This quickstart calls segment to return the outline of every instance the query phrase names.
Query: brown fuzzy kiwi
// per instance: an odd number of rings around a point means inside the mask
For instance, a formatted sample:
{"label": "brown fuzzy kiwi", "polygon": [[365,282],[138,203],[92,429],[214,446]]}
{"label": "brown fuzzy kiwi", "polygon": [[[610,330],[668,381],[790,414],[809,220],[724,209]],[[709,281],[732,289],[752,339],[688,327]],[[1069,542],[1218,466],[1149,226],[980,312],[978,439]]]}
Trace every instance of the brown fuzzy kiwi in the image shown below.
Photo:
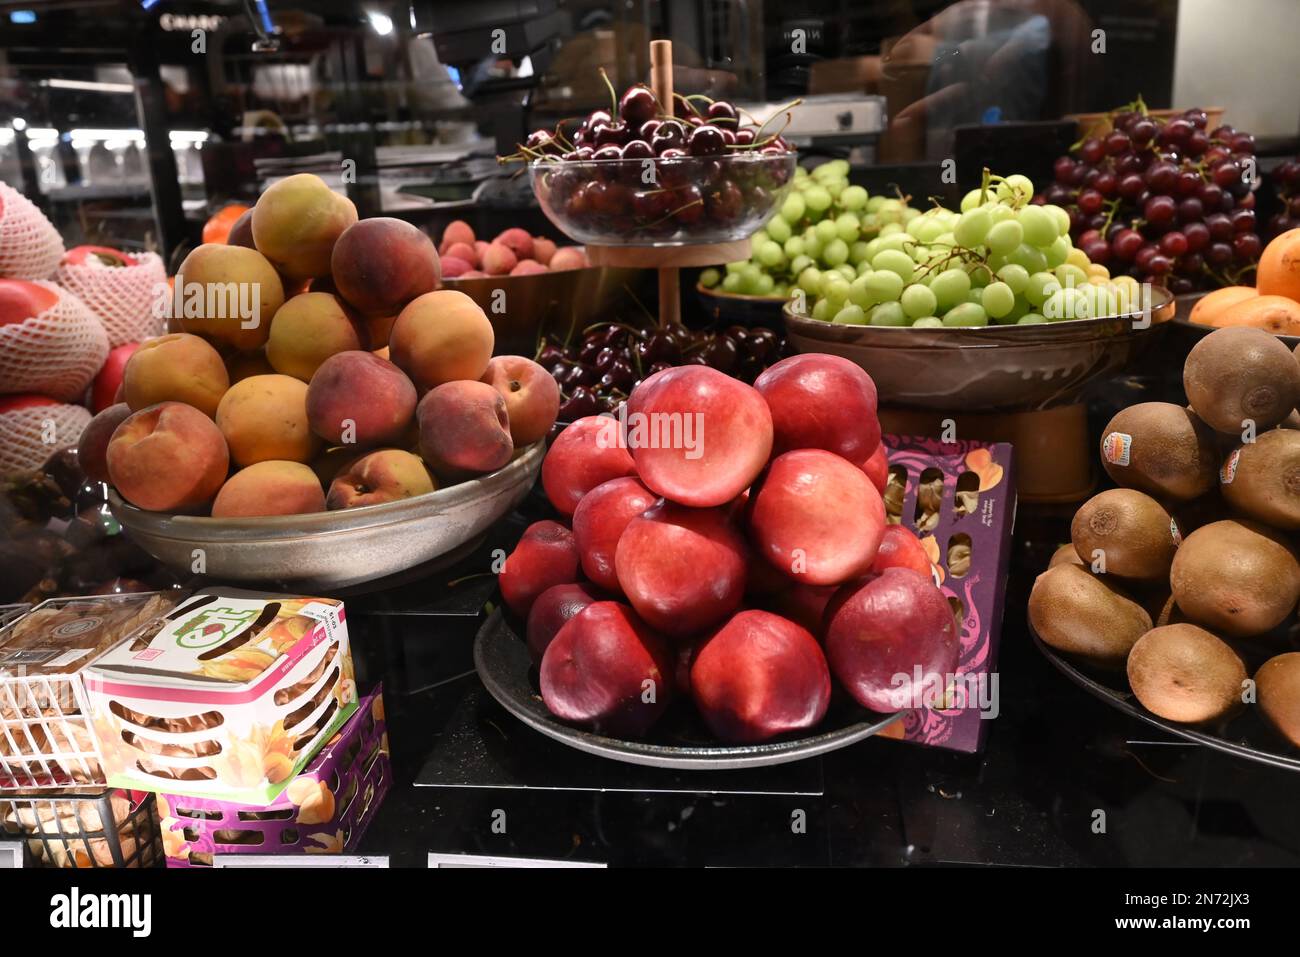
{"label": "brown fuzzy kiwi", "polygon": [[1300,530],[1300,432],[1283,429],[1275,429],[1258,436],[1254,442],[1244,444],[1228,456],[1220,472],[1221,490],[1224,498],[1236,512],[1274,527],[1293,531]]}
{"label": "brown fuzzy kiwi", "polygon": [[1215,433],[1192,411],[1171,403],[1147,402],[1128,407],[1115,415],[1102,433],[1101,452],[1103,464],[1108,474],[1119,484],[1165,500],[1189,502],[1215,487],[1220,459],[1215,443]]}
{"label": "brown fuzzy kiwi", "polygon": [[1247,637],[1267,632],[1287,619],[1300,599],[1300,565],[1294,550],[1282,535],[1258,523],[1229,520],[1207,524],[1188,535],[1178,549],[1171,567],[1170,584],[1174,599],[1186,619],[1231,637]]}
{"label": "brown fuzzy kiwi", "polygon": [[1279,655],[1268,660],[1260,667],[1255,676],[1257,700],[1260,709],[1269,723],[1293,745],[1300,748],[1300,652],[1292,652]]}
{"label": "brown fuzzy kiwi", "polygon": [[1039,575],[1034,584],[1028,603],[1029,619],[1037,635],[1051,647],[1105,667],[1120,668],[1135,641],[1152,626],[1151,617],[1145,609],[1110,581],[1093,575],[1082,566],[1064,561]]}
{"label": "brown fuzzy kiwi", "polygon": [[1219,329],[1204,338],[1190,351],[1184,365],[1184,389],[1192,406],[1203,421],[1220,432],[1241,434],[1249,421],[1257,433],[1273,428],[1290,414],[1300,400],[1300,362],[1280,340],[1262,329],[1242,326]]}
{"label": "brown fuzzy kiwi", "polygon": [[1130,687],[1141,704],[1155,714],[1170,720],[1185,723],[1201,723],[1223,717],[1242,707],[1246,667],[1228,644],[1204,629],[1192,624],[1172,624],[1153,629],[1142,635],[1132,648],[1126,667]]}
{"label": "brown fuzzy kiwi", "polygon": [[1063,563],[1072,563],[1078,565],[1084,564],[1077,553],[1073,544],[1064,544],[1059,547],[1050,560],[1048,567],[1051,568]]}
{"label": "brown fuzzy kiwi", "polygon": [[[1156,500],[1145,494],[1131,489],[1121,488],[1104,491],[1085,502],[1077,511],[1071,524],[1071,539],[1079,558],[1086,564],[1104,573],[1138,581],[1167,581],[1170,567],[1176,550],[1171,516]],[[1104,569],[1094,566],[1098,556],[1104,560]]]}

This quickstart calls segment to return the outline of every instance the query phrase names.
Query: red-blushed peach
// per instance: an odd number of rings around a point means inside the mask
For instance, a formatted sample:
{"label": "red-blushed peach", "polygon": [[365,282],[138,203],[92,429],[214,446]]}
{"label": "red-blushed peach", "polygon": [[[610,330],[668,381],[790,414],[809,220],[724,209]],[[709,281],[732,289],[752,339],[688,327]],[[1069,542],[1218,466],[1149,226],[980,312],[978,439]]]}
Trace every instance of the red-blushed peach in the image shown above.
{"label": "red-blushed peach", "polygon": [[889,469],[886,447],[882,442],[871,455],[865,461],[861,462],[859,466],[868,477],[879,493],[883,495],[888,483]]}
{"label": "red-blushed peach", "polygon": [[232,225],[226,240],[227,245],[241,246],[246,248],[255,249],[256,245],[253,237],[252,226],[253,209],[249,208],[238,217]]}
{"label": "red-blushed peach", "polygon": [[469,279],[487,278],[487,274],[478,269],[471,269],[461,274],[458,278]]}
{"label": "red-blushed peach", "polygon": [[805,353],[780,360],[758,376],[753,386],[767,401],[773,420],[773,452],[777,454],[796,449],[817,448],[836,453],[856,464],[865,462],[875,451],[880,441],[876,388],[871,378],[861,367],[842,357],[818,353]]}
{"label": "red-blushed peach", "polygon": [[526,641],[534,663],[540,663],[546,649],[564,624],[586,607],[596,601],[602,600],[601,594],[588,583],[565,583],[551,586],[536,597],[527,615],[526,628]]}
{"label": "red-blushed peach", "polygon": [[654,506],[659,499],[634,477],[622,477],[601,484],[583,496],[573,515],[573,531],[584,573],[595,584],[613,593],[621,592],[615,567],[615,554],[620,539],[629,522]]}
{"label": "red-blushed peach", "polygon": [[515,448],[523,448],[545,437],[555,423],[560,405],[560,390],[553,376],[539,364],[522,356],[498,356],[491,359],[482,380],[500,392],[505,400],[511,435]]}
{"label": "red-blushed peach", "polygon": [[318,176],[308,173],[290,175],[274,183],[263,191],[253,209],[252,228],[256,247],[279,271],[291,280],[304,280],[330,275],[331,256],[335,243],[347,228],[358,221],[356,208],[347,197],[335,192]]}
{"label": "red-blushed peach", "polygon": [[[790,587],[777,595],[774,606],[778,613],[805,628],[815,636],[821,636],[825,624],[826,612],[830,602],[842,586],[822,586],[792,583]],[[754,567],[766,566],[766,562],[756,562]]]}
{"label": "red-blushed peach", "polygon": [[444,253],[452,246],[458,243],[464,243],[472,246],[476,240],[475,234],[469,224],[462,220],[454,220],[444,229],[439,252]]}
{"label": "red-blushed peach", "polygon": [[328,489],[334,478],[345,470],[366,452],[353,446],[344,447],[339,446],[324,450],[309,463],[323,488]]}
{"label": "red-blushed peach", "polygon": [[520,261],[533,258],[534,252],[534,239],[526,230],[516,227],[505,229],[492,241],[508,247]]}
{"label": "red-blushed peach", "polygon": [[927,689],[942,696],[948,677],[956,672],[961,645],[950,605],[929,577],[909,569],[889,568],[880,575],[845,585],[829,607],[824,650],[832,673],[858,703],[871,710],[884,713],[924,705]]}
{"label": "red-blushed peach", "polygon": [[129,356],[123,370],[124,396],[134,412],[164,401],[182,402],[198,409],[211,417],[229,387],[229,376],[221,357],[211,345],[200,337],[179,332],[147,340]]}
{"label": "red-blushed peach", "polygon": [[458,259],[468,263],[473,268],[480,266],[480,254],[473,244],[461,243],[456,243],[447,248],[444,257]]}
{"label": "red-blushed peach", "polygon": [[482,382],[462,380],[445,383],[426,394],[417,407],[420,453],[433,471],[440,476],[457,479],[494,471],[509,463],[514,451],[504,397],[495,388]]}
{"label": "red-blushed peach", "polygon": [[541,477],[543,488],[552,505],[563,515],[572,516],[583,496],[596,487],[615,478],[636,475],[636,467],[629,452],[620,442],[617,419],[606,416],[589,416],[577,420],[566,427],[552,443],[543,462]]}
{"label": "red-blushed peach", "polygon": [[543,265],[548,265],[557,249],[556,243],[549,239],[542,237],[534,237],[534,247],[533,258]]}
{"label": "red-blushed peach", "polygon": [[454,290],[438,290],[416,298],[399,313],[392,327],[389,344],[392,361],[407,373],[421,394],[451,380],[480,380],[486,371],[494,346],[494,333],[490,322],[483,311],[469,296]]}
{"label": "red-blushed peach", "polygon": [[217,494],[212,506],[212,517],[217,518],[234,518],[314,513],[325,510],[325,498],[321,485],[311,467],[298,462],[275,460],[264,460],[243,468],[228,479]]}
{"label": "red-blushed peach", "polygon": [[525,531],[515,548],[507,557],[498,574],[498,583],[505,603],[515,614],[526,617],[538,597],[552,586],[575,583],[579,577],[579,556],[573,533],[559,522],[544,520],[532,524]]}
{"label": "red-blushed peach", "polygon": [[640,616],[653,627],[669,635],[684,636],[718,625],[736,610],[744,596],[749,555],[745,542],[723,508],[697,509],[664,500],[628,522],[616,545],[615,566],[619,586]]}
{"label": "red-blushed peach", "polygon": [[380,449],[364,455],[339,472],[330,484],[326,504],[330,510],[386,503],[433,492],[436,486],[420,458],[402,449]]}
{"label": "red-blushed peach", "polygon": [[164,402],[133,413],[118,426],[108,444],[106,462],[112,484],[124,499],[140,508],[155,511],[179,512],[196,510],[211,501],[226,480],[229,464],[228,450],[220,430],[208,416],[193,407],[177,402]]}
{"label": "red-blushed peach", "polygon": [[286,293],[281,278],[272,265],[258,250],[222,244],[205,244],[194,249],[183,262],[176,276],[170,303],[171,319],[185,332],[200,336],[216,344],[250,352],[265,345],[275,313],[285,301]]}
{"label": "red-blushed peach", "polygon": [[323,292],[306,292],[293,297],[284,304],[273,319],[266,349],[266,357],[275,371],[308,382],[325,359],[342,352],[365,350],[369,348],[369,335],[357,315],[337,296]]}
{"label": "red-blushed peach", "polygon": [[451,256],[446,256],[441,259],[442,272],[444,279],[448,279],[457,278],[468,272],[472,271],[473,267],[471,263],[459,258]]}
{"label": "red-blushed peach", "polygon": [[562,627],[545,651],[539,671],[541,695],[548,711],[562,719],[586,726],[602,734],[637,737],[645,734],[663,714],[674,696],[674,658],[666,643],[629,608],[617,602],[601,601],[587,606]]}
{"label": "red-blushed peach", "polygon": [[439,257],[432,241],[422,230],[402,220],[389,217],[375,217],[356,222],[340,235],[331,255],[331,272],[337,288],[345,300],[365,314],[394,315],[416,296],[435,290],[440,280]]}
{"label": "red-blushed peach", "polygon": [[661,371],[646,378],[632,391],[627,404],[627,443],[641,478],[648,488],[671,500],[696,507],[725,505],[751,485],[768,461],[773,437],[772,417],[765,400],[753,387],[705,366],[682,366]]}
{"label": "red-blushed peach", "polygon": [[139,347],[140,343],[127,343],[111,349],[105,362],[93,380],[91,394],[91,408],[96,414],[114,404],[114,398],[124,379],[126,364],[130,357]]}
{"label": "red-blushed peach", "polygon": [[283,460],[304,463],[310,462],[321,449],[322,443],[312,430],[307,415],[308,385],[290,376],[275,374],[249,377],[232,386],[218,406],[216,420],[229,448],[232,461],[241,467],[268,460]]}
{"label": "red-blushed peach", "polygon": [[484,257],[490,245],[486,240],[475,240],[473,246],[475,250],[476,256],[474,261],[477,263],[479,268],[481,268]]}
{"label": "red-blushed peach", "polygon": [[109,406],[95,415],[83,430],[77,445],[78,461],[87,477],[95,481],[109,482],[106,456],[108,445],[115,430],[133,412],[125,402]]}
{"label": "red-blushed peach", "polygon": [[878,574],[891,567],[908,568],[931,578],[933,574],[930,558],[917,536],[909,529],[901,525],[889,525],[885,529],[870,571]]}
{"label": "red-blushed peach", "polygon": [[523,276],[540,274],[548,272],[545,266],[533,260],[520,260],[509,272],[509,276]]}
{"label": "red-blushed peach", "polygon": [[724,742],[746,744],[764,741],[781,733],[812,728],[823,720],[830,702],[831,682],[826,658],[813,635],[795,623],[763,610],[741,611],[703,642],[695,654],[690,673],[690,685],[696,708],[712,732]]}
{"label": "red-blushed peach", "polygon": [[327,359],[319,366],[308,387],[306,404],[308,417],[312,430],[331,445],[359,449],[383,445],[396,445],[408,429],[415,412],[417,398],[414,384],[396,365],[368,352],[357,351],[339,353]]}
{"label": "red-blushed peach", "polygon": [[791,451],[774,459],[750,500],[749,521],[752,538],[762,557],[796,581],[816,585],[839,584],[866,573],[871,568],[887,522],[882,498],[863,471],[838,455],[818,448]]}
{"label": "red-blushed peach", "polygon": [[548,264],[548,268],[553,271],[559,271],[586,268],[589,264],[583,250],[578,247],[563,247],[555,250]]}
{"label": "red-blushed peach", "polygon": [[519,259],[510,248],[499,243],[495,242],[491,244],[483,255],[480,267],[489,275],[508,275],[517,263]]}

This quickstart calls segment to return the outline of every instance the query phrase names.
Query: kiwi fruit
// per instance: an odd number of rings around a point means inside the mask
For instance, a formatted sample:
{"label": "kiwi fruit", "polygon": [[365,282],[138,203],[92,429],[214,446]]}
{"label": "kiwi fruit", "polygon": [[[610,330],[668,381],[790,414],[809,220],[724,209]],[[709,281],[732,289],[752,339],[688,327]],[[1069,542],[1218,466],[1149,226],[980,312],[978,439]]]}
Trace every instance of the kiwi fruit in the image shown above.
{"label": "kiwi fruit", "polygon": [[1228,457],[1220,473],[1221,489],[1224,498],[1234,510],[1249,518],[1275,527],[1292,531],[1300,530],[1300,432],[1283,429],[1276,429],[1259,435],[1254,442],[1243,444]]}
{"label": "kiwi fruit", "polygon": [[1282,342],[1266,331],[1251,327],[1229,327],[1217,330],[1204,338],[1190,351],[1184,365],[1183,380],[1188,400],[1199,417],[1216,431],[1240,434],[1249,422],[1253,422],[1256,433],[1275,427],[1292,413],[1300,399],[1300,362]]}
{"label": "kiwi fruit", "polygon": [[1205,525],[1186,537],[1173,559],[1170,576],[1171,591],[1178,607],[1188,620],[1231,637],[1246,637],[1262,634],[1282,623],[1300,602],[1300,564],[1292,547],[1278,532],[1253,522],[1226,520]]}
{"label": "kiwi fruit", "polygon": [[1247,678],[1245,665],[1229,645],[1208,631],[1195,625],[1183,623],[1154,628],[1141,636],[1131,649],[1126,668],[1130,687],[1140,703],[1154,714],[1169,720],[1185,723],[1203,723],[1227,716],[1243,705],[1243,685]]}
{"label": "kiwi fruit", "polygon": [[1073,544],[1064,544],[1059,547],[1053,555],[1049,563],[1049,569],[1063,563],[1072,563],[1078,565],[1083,564]]}
{"label": "kiwi fruit", "polygon": [[1030,622],[1038,636],[1051,647],[1103,667],[1120,668],[1136,640],[1153,626],[1150,615],[1141,605],[1110,581],[1093,575],[1081,565],[1063,562],[1039,574],[1032,589],[1028,604]]}
{"label": "kiwi fruit", "polygon": [[1258,670],[1255,677],[1258,706],[1270,724],[1294,746],[1300,747],[1300,651],[1278,655],[1268,660]]}
{"label": "kiwi fruit", "polygon": [[1210,491],[1216,485],[1220,458],[1215,443],[1215,433],[1192,411],[1172,403],[1148,402],[1127,407],[1114,416],[1103,432],[1101,455],[1106,471],[1116,483],[1164,500],[1188,502]]}
{"label": "kiwi fruit", "polygon": [[1176,549],[1171,515],[1156,500],[1141,492],[1125,488],[1104,491],[1085,502],[1076,513],[1071,524],[1071,539],[1079,558],[1091,568],[1099,550],[1104,561],[1103,573],[1140,581],[1166,581]]}

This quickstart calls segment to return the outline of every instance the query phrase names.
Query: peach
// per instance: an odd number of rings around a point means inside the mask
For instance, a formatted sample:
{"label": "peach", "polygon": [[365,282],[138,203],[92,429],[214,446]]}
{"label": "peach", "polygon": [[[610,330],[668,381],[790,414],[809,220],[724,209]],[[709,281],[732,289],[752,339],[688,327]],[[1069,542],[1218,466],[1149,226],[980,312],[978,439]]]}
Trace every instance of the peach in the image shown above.
{"label": "peach", "polygon": [[461,274],[458,278],[467,279],[476,279],[487,278],[487,274],[478,269],[472,269]]}
{"label": "peach", "polygon": [[566,427],[552,443],[543,462],[541,476],[543,488],[552,505],[564,516],[572,516],[583,496],[599,485],[617,478],[636,475],[636,467],[630,454],[617,440],[617,420],[606,416],[589,416],[577,420]]}
{"label": "peach", "polygon": [[839,584],[866,573],[872,565],[886,525],[885,509],[880,495],[861,469],[837,455],[817,448],[787,452],[773,460],[756,493],[751,493],[749,520],[752,537],[760,553],[773,565],[797,581],[815,585]]}
{"label": "peach", "polygon": [[464,243],[472,246],[476,241],[475,235],[469,224],[462,220],[454,220],[444,229],[439,252],[444,253],[452,246],[459,243]]}
{"label": "peach", "polygon": [[263,349],[255,352],[235,353],[226,358],[225,364],[231,385],[256,375],[269,375],[277,372],[268,359]]}
{"label": "peach", "polygon": [[703,720],[718,738],[727,743],[758,743],[785,732],[813,728],[827,714],[832,684],[826,658],[813,635],[789,620],[759,609],[740,612],[700,645],[690,669],[690,685],[695,704]]}
{"label": "peach", "polygon": [[543,265],[549,265],[553,256],[557,250],[557,246],[555,242],[549,239],[542,237],[534,237],[533,248],[533,258]]}
{"label": "peach", "polygon": [[752,484],[768,461],[773,441],[773,421],[766,401],[755,388],[706,366],[682,366],[661,371],[646,378],[632,391],[627,404],[627,441],[641,479],[650,490],[682,504],[703,508],[727,504]]}
{"label": "peach", "polygon": [[564,247],[555,250],[547,267],[552,271],[559,271],[586,268],[589,264],[582,249],[578,247]]}
{"label": "peach", "polygon": [[748,549],[723,508],[697,509],[664,500],[627,523],[615,550],[615,568],[619,585],[641,617],[654,628],[675,636],[684,636],[717,625],[736,610],[744,595],[747,573]]}
{"label": "peach", "polygon": [[471,263],[459,258],[448,255],[441,259],[441,266],[444,279],[450,279],[460,277],[473,269]]}
{"label": "peach", "polygon": [[241,467],[268,460],[282,460],[303,463],[310,462],[320,450],[321,442],[312,432],[307,415],[307,384],[290,376],[275,374],[249,377],[232,386],[223,398],[216,412],[216,422],[227,442],[232,460]]}
{"label": "peach", "polygon": [[518,615],[526,617],[538,597],[553,586],[574,583],[579,579],[579,556],[573,533],[568,528],[556,521],[544,520],[532,524],[527,528],[513,551],[507,556],[498,576],[498,582],[505,604]]}
{"label": "peach", "polygon": [[461,260],[469,264],[472,269],[480,266],[480,254],[473,244],[457,243],[447,248],[444,256]]}
{"label": "peach", "polygon": [[510,248],[498,242],[493,242],[483,255],[480,266],[488,275],[508,275],[518,262],[518,258]]}
{"label": "peach", "polygon": [[484,257],[490,245],[486,240],[475,240],[473,247],[475,251],[475,256],[473,262],[480,268],[481,268]]}
{"label": "peach", "polygon": [[133,413],[118,426],[108,444],[106,462],[112,483],[123,498],[142,509],[173,512],[194,510],[209,502],[225,482],[229,465],[228,449],[220,430],[208,416],[191,406],[169,400]]}
{"label": "peach", "polygon": [[386,316],[366,316],[361,319],[372,351],[380,351],[380,348],[387,350],[392,328],[397,318],[397,313]]}
{"label": "peach", "polygon": [[307,391],[307,414],[313,431],[332,445],[341,445],[355,449],[399,444],[414,416],[417,397],[414,385],[397,366],[368,352],[350,351],[333,355],[324,361],[313,376]]}
{"label": "peach", "polygon": [[226,239],[226,244],[255,249],[256,247],[253,236],[252,227],[253,209],[249,208],[238,217],[232,225]]}
{"label": "peach", "polygon": [[229,376],[221,357],[215,349],[200,337],[184,333],[175,333],[147,340],[128,358],[123,371],[123,385],[126,402],[134,412],[164,401],[182,402],[198,409],[211,417],[229,387]]}
{"label": "peach", "polygon": [[277,313],[272,322],[265,355],[276,372],[309,382],[317,369],[327,358],[341,352],[364,350],[369,347],[369,337],[352,310],[340,298],[325,292],[306,292],[289,299]]}
{"label": "peach", "polygon": [[106,457],[108,445],[115,430],[133,412],[125,402],[109,406],[95,415],[83,430],[77,445],[78,462],[88,478],[101,482],[110,482]]}
{"label": "peach", "polygon": [[[822,586],[792,583],[789,588],[779,593],[774,605],[780,614],[807,629],[815,635],[820,635],[824,626],[826,610],[841,586]],[[766,563],[756,563],[756,567],[764,567]]]}
{"label": "peach", "polygon": [[514,452],[504,397],[492,386],[476,381],[453,381],[439,386],[425,395],[417,409],[419,428],[419,446],[421,454],[436,474],[454,479],[495,471],[508,463]]}
{"label": "peach", "polygon": [[394,315],[414,298],[437,288],[440,280],[439,257],[431,239],[418,228],[402,220],[389,217],[375,217],[353,223],[338,239],[331,255],[331,273],[337,288],[346,301],[367,315]]}
{"label": "peach", "polygon": [[807,353],[789,357],[772,365],[755,380],[754,387],[768,403],[773,421],[773,453],[778,454],[795,449],[814,448],[833,452],[855,463],[863,463],[875,452],[880,440],[876,388],[870,376],[857,364],[838,356],[816,353]]}
{"label": "peach", "polygon": [[615,568],[615,555],[619,540],[630,521],[654,506],[658,499],[636,478],[625,477],[612,480],[594,488],[581,499],[573,515],[573,531],[584,573],[597,585],[611,592],[621,592]]}
{"label": "peach", "polygon": [[558,385],[552,375],[536,362],[521,356],[498,356],[491,359],[482,380],[500,392],[505,400],[512,440],[516,448],[523,448],[545,437],[557,418],[560,404],[560,393]]}
{"label": "peach", "polygon": [[212,505],[212,517],[228,518],[315,513],[325,510],[325,499],[321,484],[310,467],[299,462],[276,460],[263,460],[242,469],[230,477],[220,489]]}
{"label": "peach", "polygon": [[908,568],[928,577],[932,577],[933,573],[930,558],[917,536],[909,529],[901,525],[889,525],[885,529],[870,571],[878,574],[891,567]]}
{"label": "peach", "polygon": [[591,728],[599,733],[620,736],[643,736],[663,714],[673,699],[675,660],[667,645],[629,608],[617,602],[603,601],[590,604],[567,622],[547,647],[539,671],[541,696],[547,708],[556,716]]}
{"label": "peach", "polygon": [[534,242],[532,236],[523,229],[516,227],[506,229],[492,241],[505,246],[514,253],[518,260],[526,260],[534,257]]}
{"label": "peach", "polygon": [[509,276],[523,276],[541,274],[548,272],[545,266],[533,260],[521,260],[510,271]]}
{"label": "peach", "polygon": [[340,471],[330,484],[326,504],[330,510],[386,503],[433,492],[436,486],[419,457],[402,449],[380,449],[364,455]]}
{"label": "peach", "polygon": [[421,393],[453,380],[478,380],[485,374],[493,350],[494,336],[491,324],[481,308],[469,296],[454,290],[440,290],[417,297],[399,313],[393,325],[389,341],[393,362],[409,375]]}
{"label": "peach", "polygon": [[534,663],[540,663],[546,649],[565,623],[589,605],[601,599],[598,593],[591,585],[584,583],[565,583],[551,586],[536,597],[527,615],[526,628],[526,641]]}
{"label": "peach", "polygon": [[102,411],[114,403],[114,398],[123,382],[126,364],[131,355],[139,348],[139,343],[127,343],[111,349],[105,362],[93,380],[91,395],[91,409],[96,413]]}
{"label": "peach", "polygon": [[253,209],[252,230],[257,249],[283,274],[291,280],[304,280],[329,275],[331,271],[331,255],[337,241],[347,228],[357,222],[357,211],[350,199],[332,190],[319,176],[303,173],[289,176],[272,184],[262,193]]}
{"label": "peach", "polygon": [[877,446],[875,451],[859,466],[868,477],[879,493],[883,495],[888,483],[889,471],[889,465],[885,445],[882,443]]}
{"label": "peach", "polygon": [[216,344],[244,351],[256,350],[266,342],[273,317],[285,300],[284,285],[275,269],[259,251],[239,246],[208,244],[197,247],[184,260],[176,276],[171,298],[167,304],[171,319],[182,331],[201,336]]}

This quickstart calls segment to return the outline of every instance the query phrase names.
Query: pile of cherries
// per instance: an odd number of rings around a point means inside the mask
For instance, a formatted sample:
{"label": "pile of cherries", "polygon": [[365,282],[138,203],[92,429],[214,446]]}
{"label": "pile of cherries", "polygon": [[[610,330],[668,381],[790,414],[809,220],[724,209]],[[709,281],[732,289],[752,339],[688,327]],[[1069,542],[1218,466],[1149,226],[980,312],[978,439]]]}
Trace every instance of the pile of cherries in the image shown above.
{"label": "pile of cherries", "polygon": [[1111,114],[1113,129],[1102,137],[1088,137],[1054,163],[1054,183],[1042,196],[1046,202],[1064,207],[1070,215],[1072,239],[1091,261],[1108,266],[1114,275],[1126,273],[1142,281],[1164,285],[1176,294],[1240,283],[1257,264],[1263,245],[1257,230],[1253,186],[1257,178],[1254,137],[1225,125],[1207,132],[1208,118],[1202,109],[1190,109],[1166,121],[1149,115],[1141,102]]}
{"label": "pile of cherries", "polygon": [[536,361],[551,372],[563,392],[558,421],[568,423],[581,417],[614,411],[641,380],[664,369],[685,365],[705,365],[751,384],[766,367],[791,354],[787,341],[771,328],[732,326],[722,331],[692,330],[681,324],[638,329],[618,322],[603,322],[585,329],[579,341],[566,343],[547,336],[539,345]]}
{"label": "pile of cherries", "polygon": [[1270,218],[1267,225],[1267,233],[1270,239],[1288,230],[1300,227],[1300,158],[1284,161],[1270,174],[1276,189],[1280,207],[1280,211]]}

